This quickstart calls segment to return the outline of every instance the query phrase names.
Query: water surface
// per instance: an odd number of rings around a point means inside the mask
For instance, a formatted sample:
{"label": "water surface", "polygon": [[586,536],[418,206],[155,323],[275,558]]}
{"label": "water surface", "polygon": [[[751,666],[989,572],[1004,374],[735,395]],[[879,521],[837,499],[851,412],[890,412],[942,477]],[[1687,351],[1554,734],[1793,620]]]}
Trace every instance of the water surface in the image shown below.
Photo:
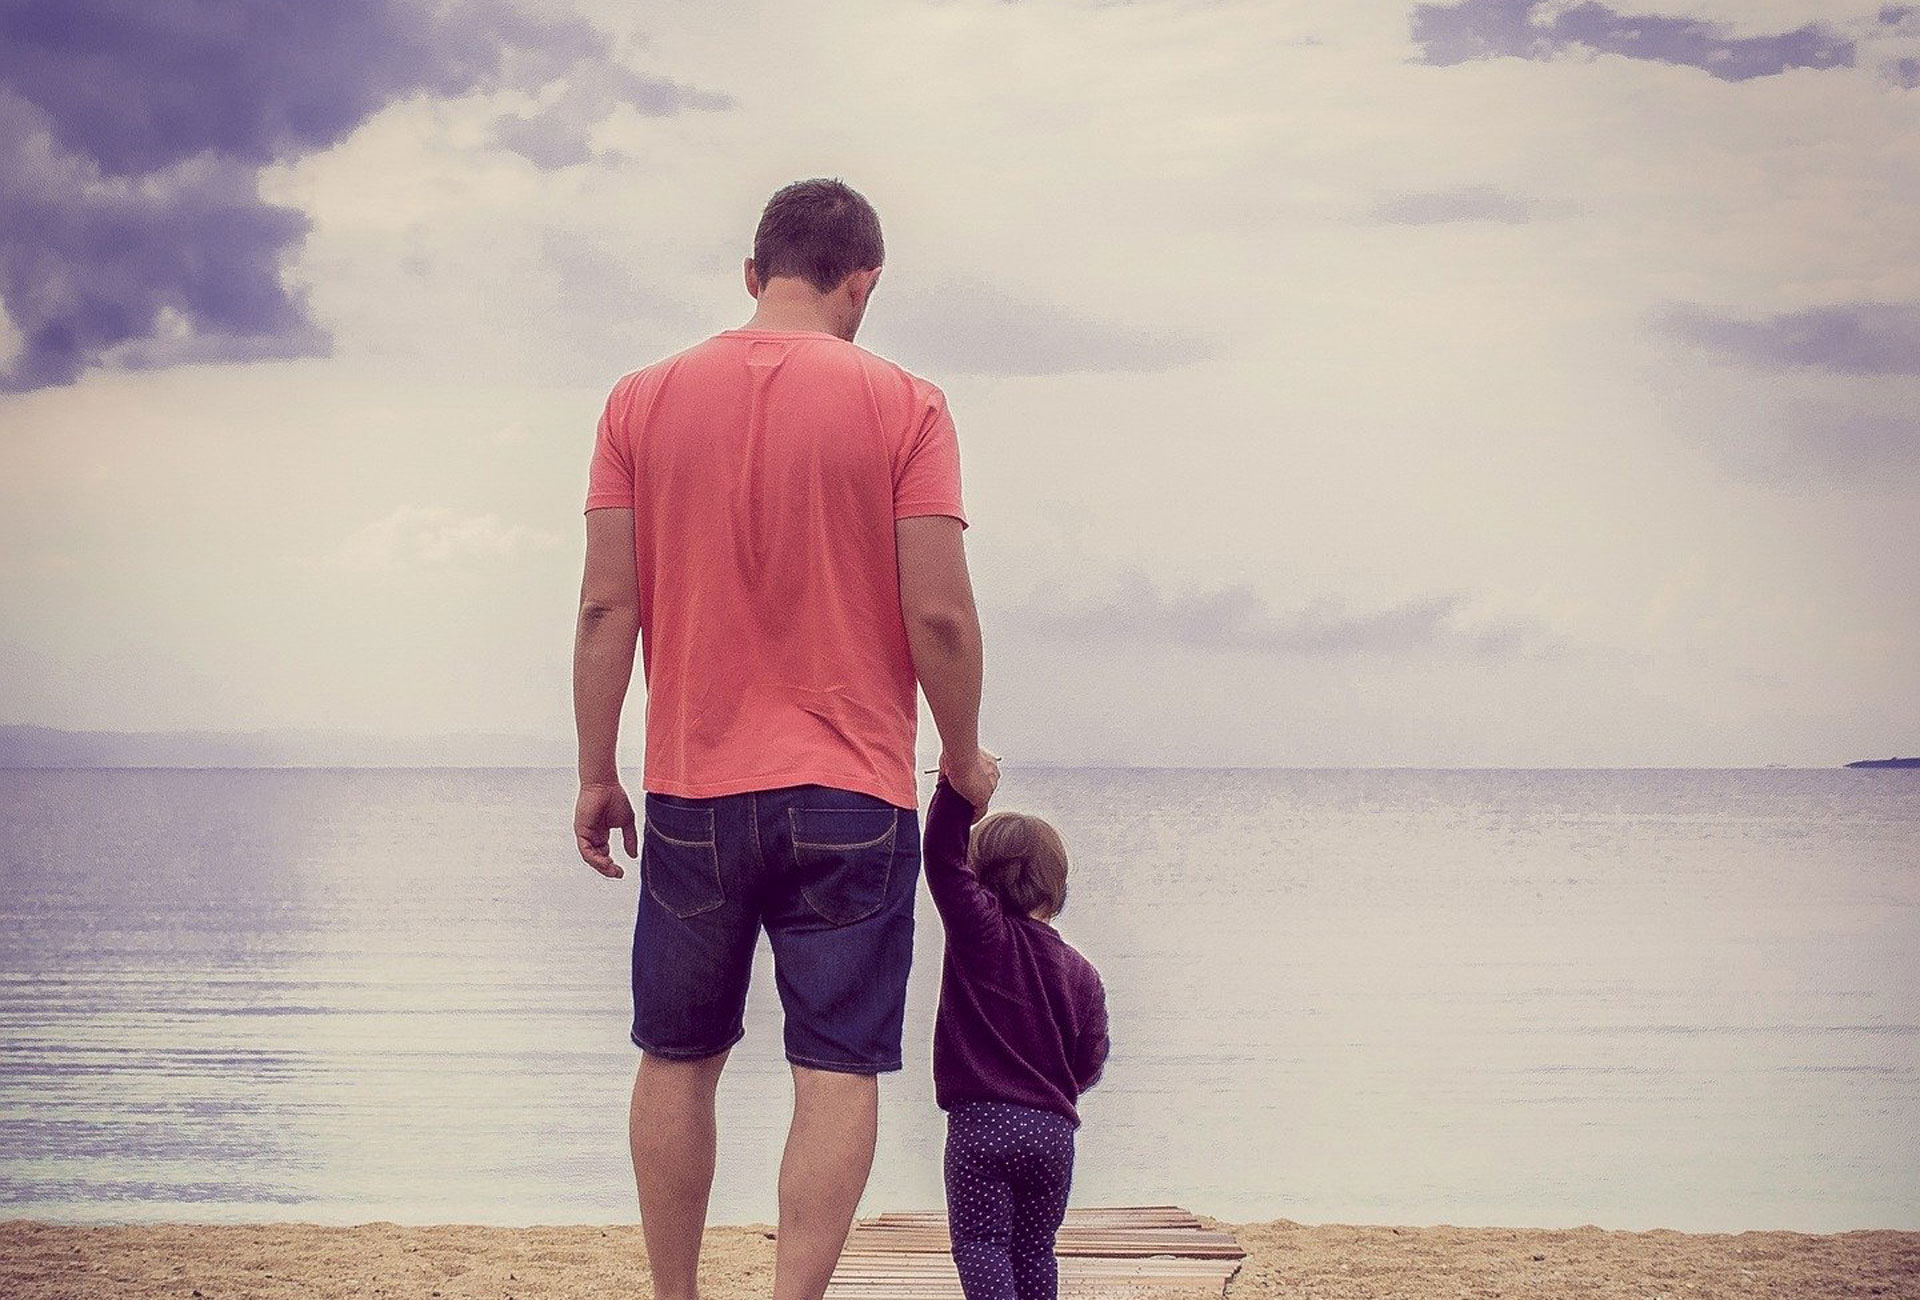
{"label": "water surface", "polygon": [[[1105,973],[1116,1039],[1107,1081],[1085,1100],[1075,1198],[1082,1203],[1174,1200],[1226,1218],[1730,1229],[1920,1227],[1920,773],[1825,771],[1196,771],[1010,770],[999,802],[1055,819],[1074,854],[1072,901],[1060,927]],[[565,1222],[632,1218],[623,1129],[630,1070],[625,981],[635,881],[604,882],[572,857],[570,773],[546,771],[0,771],[0,1214],[79,1220],[238,1219]],[[769,1220],[788,1089],[764,947],[747,1026],[723,1085],[715,1221]],[[940,1126],[927,1071],[940,933],[924,898],[904,1071],[884,1082],[881,1148],[865,1209],[938,1206]]]}

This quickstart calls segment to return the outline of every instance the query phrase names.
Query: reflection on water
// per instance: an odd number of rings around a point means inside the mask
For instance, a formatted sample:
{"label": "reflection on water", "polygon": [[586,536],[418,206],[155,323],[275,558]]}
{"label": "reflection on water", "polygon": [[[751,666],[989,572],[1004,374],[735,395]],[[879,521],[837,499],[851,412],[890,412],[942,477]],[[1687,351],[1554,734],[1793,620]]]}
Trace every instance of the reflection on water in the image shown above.
{"label": "reflection on water", "polygon": [[[1082,1202],[1176,1200],[1227,1218],[1745,1228],[1920,1227],[1920,780],[1915,773],[1812,772],[1009,771],[1000,802],[1052,817],[1067,835],[1077,873],[1062,929],[1102,967],[1116,1024],[1108,1081],[1085,1101],[1076,1194]],[[631,1218],[625,1153],[626,955],[635,881],[604,882],[571,857],[571,774],[541,771],[17,771],[0,773],[0,1216],[558,1222]],[[764,948],[747,1028],[724,1082],[716,1221],[768,1220],[788,1092]],[[927,1074],[939,931],[924,905],[904,1071],[883,1085],[883,1141],[866,1208],[938,1205],[940,1124]]]}

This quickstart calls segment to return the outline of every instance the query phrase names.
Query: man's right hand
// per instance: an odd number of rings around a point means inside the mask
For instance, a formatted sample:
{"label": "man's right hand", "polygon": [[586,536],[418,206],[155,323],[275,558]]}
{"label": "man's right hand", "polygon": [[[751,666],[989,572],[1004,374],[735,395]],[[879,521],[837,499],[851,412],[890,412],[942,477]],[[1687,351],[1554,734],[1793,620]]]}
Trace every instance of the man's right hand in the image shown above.
{"label": "man's right hand", "polygon": [[635,810],[622,786],[617,781],[609,783],[582,783],[577,797],[574,826],[578,848],[583,861],[604,876],[613,879],[623,878],[624,871],[611,855],[610,837],[613,830],[621,831],[625,852],[629,858],[637,858],[639,849]]}
{"label": "man's right hand", "polygon": [[983,816],[997,787],[1000,776],[997,760],[984,750],[976,748],[971,754],[963,757],[943,752],[939,766],[941,774],[946,777],[956,792],[972,806],[975,822]]}

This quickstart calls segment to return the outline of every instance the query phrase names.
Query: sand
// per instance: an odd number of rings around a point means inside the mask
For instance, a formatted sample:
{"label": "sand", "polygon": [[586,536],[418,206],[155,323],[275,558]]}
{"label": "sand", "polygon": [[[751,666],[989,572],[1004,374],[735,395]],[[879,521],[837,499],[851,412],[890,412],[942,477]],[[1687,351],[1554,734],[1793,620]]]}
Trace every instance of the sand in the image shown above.
{"label": "sand", "polygon": [[[1692,1300],[1884,1296],[1920,1300],[1920,1232],[1862,1231],[1831,1235],[1752,1231],[1735,1235],[1499,1228],[1314,1226],[1282,1222],[1230,1226],[1250,1254],[1228,1291],[1228,1300],[1412,1300],[1502,1300],[1514,1296],[1550,1300]],[[15,1221],[0,1224],[0,1297],[11,1300],[288,1298],[404,1297],[410,1300],[598,1300],[649,1295],[640,1234],[632,1227],[405,1227],[377,1224],[340,1228],[307,1225],[74,1227]],[[706,1300],[759,1300],[769,1294],[773,1256],[771,1231],[763,1227],[727,1227],[709,1232],[703,1273]]]}

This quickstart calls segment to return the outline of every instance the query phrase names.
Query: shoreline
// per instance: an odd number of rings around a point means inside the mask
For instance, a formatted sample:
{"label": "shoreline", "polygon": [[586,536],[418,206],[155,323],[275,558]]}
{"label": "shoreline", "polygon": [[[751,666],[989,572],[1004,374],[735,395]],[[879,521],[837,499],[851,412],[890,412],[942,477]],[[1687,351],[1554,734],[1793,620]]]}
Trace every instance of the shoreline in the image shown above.
{"label": "shoreline", "polygon": [[[1821,1297],[1920,1296],[1920,1231],[1866,1228],[1824,1235],[1772,1230],[1725,1233],[1600,1229],[1304,1224],[1283,1219],[1245,1224],[1208,1220],[1236,1235],[1248,1255],[1226,1298],[1345,1300],[1425,1297],[1646,1299],[1655,1296],[1734,1300],[1762,1294]],[[0,1294],[19,1300],[111,1294],[128,1300],[245,1297],[326,1300],[381,1296],[450,1300],[585,1300],[617,1294],[650,1295],[638,1225],[560,1225],[535,1227],[179,1223],[78,1227],[17,1218],[0,1222]],[[702,1254],[704,1300],[757,1300],[770,1292],[774,1252],[770,1225],[710,1227]]]}

